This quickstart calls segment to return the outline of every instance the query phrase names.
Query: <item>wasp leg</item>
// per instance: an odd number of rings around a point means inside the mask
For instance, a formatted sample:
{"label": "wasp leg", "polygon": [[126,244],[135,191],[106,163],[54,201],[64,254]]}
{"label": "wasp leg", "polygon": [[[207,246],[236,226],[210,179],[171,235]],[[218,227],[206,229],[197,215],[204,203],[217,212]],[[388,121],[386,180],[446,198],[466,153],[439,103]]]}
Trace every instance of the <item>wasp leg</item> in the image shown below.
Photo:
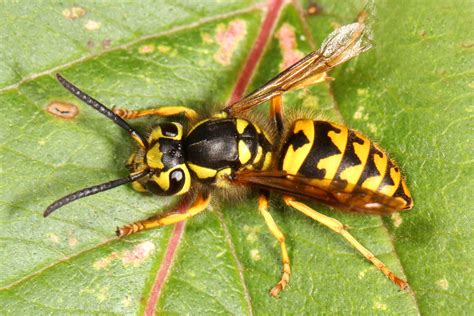
{"label": "wasp leg", "polygon": [[378,259],[367,249],[362,245],[348,232],[343,224],[337,220],[320,213],[311,208],[303,203],[296,201],[293,197],[285,196],[284,200],[286,204],[294,208],[309,217],[328,227],[337,233],[341,235],[355,248],[368,260],[388,278],[403,290],[408,289],[409,287],[408,283],[395,275],[383,262]]}
{"label": "wasp leg", "polygon": [[199,194],[194,202],[188,209],[183,212],[174,211],[168,212],[154,216],[144,220],[129,224],[117,229],[117,236],[122,237],[130,235],[138,232],[143,230],[174,224],[183,221],[187,220],[192,217],[200,213],[206,209],[210,202],[211,196],[208,194]]}
{"label": "wasp leg", "polygon": [[134,110],[130,110],[122,108],[114,108],[113,112],[119,116],[124,119],[133,119],[151,115],[162,116],[173,116],[181,114],[184,114],[187,119],[191,121],[197,121],[199,118],[198,114],[192,109],[187,107],[181,106],[165,106],[167,107],[162,107],[154,109]]}
{"label": "wasp leg", "polygon": [[290,267],[290,262],[285,243],[285,238],[283,234],[274,221],[271,215],[268,210],[269,199],[269,195],[268,191],[261,191],[258,202],[258,207],[259,211],[264,218],[267,225],[270,231],[280,244],[283,267],[283,271],[281,279],[270,291],[270,295],[273,297],[277,297],[278,295],[285,287],[288,284],[291,272]]}
{"label": "wasp leg", "polygon": [[277,129],[278,134],[280,137],[284,129],[283,116],[283,96],[281,95],[276,95],[276,96],[270,99],[270,115],[274,122]]}

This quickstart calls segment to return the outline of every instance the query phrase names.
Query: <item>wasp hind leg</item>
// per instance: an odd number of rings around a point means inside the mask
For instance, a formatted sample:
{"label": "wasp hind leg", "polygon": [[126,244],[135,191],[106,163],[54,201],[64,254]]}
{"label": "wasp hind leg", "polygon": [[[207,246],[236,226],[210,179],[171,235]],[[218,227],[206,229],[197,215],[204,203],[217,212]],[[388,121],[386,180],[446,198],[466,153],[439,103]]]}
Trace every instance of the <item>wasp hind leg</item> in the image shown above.
{"label": "wasp hind leg", "polygon": [[197,121],[200,118],[197,112],[190,108],[182,106],[166,106],[161,108],[138,110],[130,110],[122,108],[114,108],[113,111],[114,113],[124,119],[133,119],[153,115],[166,117],[169,116],[174,116],[184,114],[187,119],[193,122]]}
{"label": "wasp hind leg", "polygon": [[118,228],[116,232],[118,237],[122,237],[130,235],[138,232],[143,230],[155,228],[173,224],[183,221],[185,221],[198,214],[205,210],[210,203],[211,197],[209,194],[198,194],[195,200],[191,206],[183,212],[173,211],[163,213],[149,218],[145,220],[140,221]]}
{"label": "wasp hind leg", "polygon": [[397,276],[381,261],[375,257],[372,253],[355,239],[346,229],[342,223],[335,219],[327,216],[314,210],[305,204],[297,201],[293,197],[285,196],[284,199],[285,203],[306,215],[316,221],[328,227],[332,230],[341,235],[355,248],[390,280],[403,290],[409,289],[408,283]]}
{"label": "wasp hind leg", "polygon": [[269,229],[272,234],[278,241],[280,245],[283,266],[283,270],[281,279],[270,291],[270,295],[273,297],[277,297],[280,292],[285,288],[289,281],[290,275],[291,274],[289,257],[287,251],[285,242],[285,238],[283,234],[276,224],[268,210],[269,198],[269,193],[266,191],[261,191],[258,202],[258,207],[259,211],[264,218],[267,225]]}

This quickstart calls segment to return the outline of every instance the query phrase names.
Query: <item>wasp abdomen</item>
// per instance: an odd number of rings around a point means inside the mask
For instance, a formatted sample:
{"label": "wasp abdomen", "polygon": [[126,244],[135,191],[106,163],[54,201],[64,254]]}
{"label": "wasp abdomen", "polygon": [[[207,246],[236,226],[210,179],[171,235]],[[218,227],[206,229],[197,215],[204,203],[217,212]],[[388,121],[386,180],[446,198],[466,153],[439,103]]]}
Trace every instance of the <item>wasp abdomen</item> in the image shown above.
{"label": "wasp abdomen", "polygon": [[187,164],[193,172],[199,179],[204,180],[214,181],[221,171],[227,174],[245,168],[264,169],[266,157],[269,163],[271,159],[271,143],[256,125],[246,120],[237,118],[227,118],[223,119],[211,119],[203,121],[190,131],[185,141],[184,145]]}
{"label": "wasp abdomen", "polygon": [[368,138],[358,132],[341,125],[324,121],[315,121],[307,119],[302,119],[294,122],[285,141],[280,154],[279,169],[293,175],[301,175],[309,178],[329,180],[345,185],[345,190],[350,191],[356,187],[361,187],[367,190],[382,193],[388,196],[401,198],[405,202],[406,208],[410,208],[412,204],[411,197],[404,180],[395,162],[389,159],[386,153]]}

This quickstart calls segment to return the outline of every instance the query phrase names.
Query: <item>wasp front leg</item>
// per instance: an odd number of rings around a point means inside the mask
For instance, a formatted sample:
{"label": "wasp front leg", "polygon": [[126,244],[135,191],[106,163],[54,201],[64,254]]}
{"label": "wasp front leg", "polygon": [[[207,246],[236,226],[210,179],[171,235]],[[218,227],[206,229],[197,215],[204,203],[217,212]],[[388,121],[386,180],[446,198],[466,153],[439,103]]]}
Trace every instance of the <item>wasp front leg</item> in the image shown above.
{"label": "wasp front leg", "polygon": [[269,200],[269,195],[268,191],[261,191],[258,202],[258,207],[259,211],[264,218],[267,225],[269,229],[272,234],[278,241],[280,245],[281,250],[281,254],[283,266],[283,270],[281,279],[270,291],[270,295],[273,297],[277,297],[280,292],[285,288],[289,281],[290,275],[291,273],[289,256],[288,255],[285,242],[285,238],[283,234],[276,224],[268,210]]}
{"label": "wasp front leg", "polygon": [[184,114],[186,118],[192,122],[196,122],[199,118],[197,112],[190,108],[183,106],[166,106],[161,108],[138,110],[130,110],[122,108],[114,108],[113,111],[114,113],[124,119],[133,119],[153,115],[166,117],[170,116],[174,116]]}
{"label": "wasp front leg", "polygon": [[368,260],[388,278],[402,290],[409,289],[408,283],[397,276],[381,261],[375,257],[373,253],[371,252],[361,244],[348,232],[343,224],[337,220],[316,211],[305,204],[297,201],[293,197],[285,196],[284,199],[285,203],[306,215],[316,221],[328,227],[332,230],[341,235],[356,249]]}
{"label": "wasp front leg", "polygon": [[185,221],[196,215],[200,213],[206,209],[210,202],[211,198],[210,194],[198,194],[195,200],[191,206],[183,212],[175,211],[167,212],[148,218],[148,219],[129,224],[117,229],[117,236],[122,237],[130,235],[138,232],[143,230],[155,228],[173,224],[183,221]]}

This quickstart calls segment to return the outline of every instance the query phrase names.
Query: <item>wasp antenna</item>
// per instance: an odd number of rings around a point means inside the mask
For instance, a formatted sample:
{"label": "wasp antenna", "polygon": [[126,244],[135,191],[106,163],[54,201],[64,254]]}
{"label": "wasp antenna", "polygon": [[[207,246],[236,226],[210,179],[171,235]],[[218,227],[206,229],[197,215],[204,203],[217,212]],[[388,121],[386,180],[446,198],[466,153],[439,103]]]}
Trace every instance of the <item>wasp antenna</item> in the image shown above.
{"label": "wasp antenna", "polygon": [[138,173],[130,174],[128,177],[114,180],[104,183],[86,188],[67,195],[48,206],[43,215],[45,217],[49,216],[53,212],[61,207],[74,201],[94,194],[112,189],[118,186],[132,182],[149,174],[151,172],[148,170],[144,170]]}
{"label": "wasp antenna", "polygon": [[95,109],[104,115],[118,125],[127,131],[134,140],[137,141],[142,148],[146,148],[147,144],[146,140],[134,129],[126,122],[122,118],[117,115],[111,110],[104,105],[81,90],[58,73],[57,72],[56,76],[58,80],[64,87],[78,98],[88,105]]}

